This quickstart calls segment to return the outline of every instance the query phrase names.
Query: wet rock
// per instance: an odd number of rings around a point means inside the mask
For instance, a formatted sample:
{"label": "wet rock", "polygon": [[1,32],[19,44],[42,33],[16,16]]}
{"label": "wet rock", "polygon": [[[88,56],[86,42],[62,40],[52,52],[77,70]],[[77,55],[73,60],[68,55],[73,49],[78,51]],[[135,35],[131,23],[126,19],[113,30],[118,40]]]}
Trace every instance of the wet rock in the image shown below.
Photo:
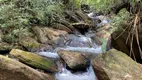
{"label": "wet rock", "polygon": [[98,17],[97,19],[97,14],[99,13],[90,12],[92,13],[89,13],[87,14],[89,18],[91,18],[93,21],[94,25],[96,25],[102,22],[101,21]]}
{"label": "wet rock", "polygon": [[77,70],[86,69],[89,64],[89,61],[86,56],[85,56],[78,52],[69,51],[63,50],[59,50],[61,51],[58,51],[59,56],[62,58],[70,69]]}
{"label": "wet rock", "polygon": [[100,39],[104,39],[108,40],[111,34],[111,33],[105,30],[101,30],[97,32],[96,31],[96,36],[100,38]]}
{"label": "wet rock", "polygon": [[83,29],[92,27],[92,25],[85,23],[82,22],[78,23],[72,23],[72,27],[73,25],[76,29],[77,28]]}
{"label": "wet rock", "polygon": [[79,19],[89,24],[93,24],[92,20],[90,19],[92,18],[90,18],[84,13],[80,10],[76,10],[78,11],[75,11],[75,13]]}
{"label": "wet rock", "polygon": [[85,35],[77,35],[72,34],[65,36],[66,40],[67,41],[65,41],[67,46],[76,47],[92,47],[93,44],[91,38],[89,37],[83,36]]}
{"label": "wet rock", "polygon": [[66,17],[65,15],[66,20],[68,20],[70,22],[75,23],[82,22],[87,23],[91,25],[94,25],[92,19],[90,18],[84,13],[80,10],[76,10],[74,11],[65,11],[65,13]]}
{"label": "wet rock", "polygon": [[[96,30],[94,38],[94,39],[98,40],[95,42],[99,45],[102,44],[103,52],[110,50],[112,48],[111,45],[111,31],[110,26],[111,28],[110,24],[108,24],[106,25],[101,27],[97,29]],[[93,37],[92,36],[92,38],[93,38]]]}
{"label": "wet rock", "polygon": [[85,34],[86,31],[87,33],[89,29],[93,27],[93,26],[87,23],[81,22],[77,23],[72,23],[72,26],[77,29],[80,33]]}
{"label": "wet rock", "polygon": [[27,50],[30,51],[38,51],[43,47],[45,46],[39,43],[33,38],[28,36],[24,36],[23,38],[19,38],[19,44]]}
{"label": "wet rock", "polygon": [[95,58],[92,61],[93,67],[96,74],[99,80],[140,80],[142,75],[141,72],[142,74],[142,66],[134,61],[124,53],[116,50],[115,49],[111,49],[111,50],[105,53],[99,55]]}
{"label": "wet rock", "polygon": [[72,33],[77,30],[72,26],[70,22],[65,19],[62,19],[58,21],[52,25],[53,28],[66,31],[69,33]]}
{"label": "wet rock", "polygon": [[0,55],[0,80],[55,80],[55,79],[53,75],[43,73],[33,69],[15,60],[13,60],[4,56]]}
{"label": "wet rock", "polygon": [[102,43],[101,38],[95,35],[91,37],[92,41],[97,45],[102,45]]}
{"label": "wet rock", "polygon": [[36,26],[32,28],[38,39],[41,43],[48,43],[53,44],[51,43],[56,43],[56,42],[60,37],[60,35],[65,35],[68,33],[65,31],[59,30],[46,27],[40,27]]}
{"label": "wet rock", "polygon": [[42,57],[36,54],[24,51],[17,49],[12,49],[10,53],[12,55],[16,58],[20,60],[18,61],[20,61],[26,64],[35,68],[50,72],[57,72],[58,70],[57,71],[57,67],[55,63],[55,62],[50,59]]}
{"label": "wet rock", "polygon": [[[72,33],[73,29],[73,26],[70,27],[70,24],[66,26],[67,25],[63,25],[64,23],[63,24],[59,23],[57,23],[53,25],[53,28],[60,30],[67,31],[65,32]],[[75,30],[74,29],[74,31],[75,31]]]}
{"label": "wet rock", "polygon": [[47,43],[48,41],[48,39],[46,35],[47,35],[45,30],[44,32],[41,27],[35,26],[33,27],[32,28],[33,32],[35,33],[38,39],[38,41],[40,41],[42,43]]}
{"label": "wet rock", "polygon": [[78,15],[74,15],[76,14],[72,11],[66,11],[64,12],[66,16],[65,15],[66,19],[68,19],[69,22],[80,22],[80,19],[76,16]]}

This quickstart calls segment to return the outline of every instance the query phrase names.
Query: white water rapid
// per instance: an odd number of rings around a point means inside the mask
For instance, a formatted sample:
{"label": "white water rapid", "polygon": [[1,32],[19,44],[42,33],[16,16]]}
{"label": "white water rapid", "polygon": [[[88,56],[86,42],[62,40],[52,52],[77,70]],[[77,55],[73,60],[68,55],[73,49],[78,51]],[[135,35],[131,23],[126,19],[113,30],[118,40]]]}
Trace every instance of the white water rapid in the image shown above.
{"label": "white water rapid", "polygon": [[[67,39],[63,45],[60,41],[56,44],[58,44],[55,49],[51,52],[42,52],[36,53],[42,56],[48,57],[49,58],[56,59],[59,71],[60,72],[56,73],[56,80],[97,80],[97,78],[94,71],[91,62],[90,65],[87,69],[88,70],[82,71],[78,71],[74,73],[73,74],[71,70],[66,69],[66,65],[59,64],[61,63],[59,62],[58,62],[60,58],[58,54],[57,55],[58,50],[62,49],[64,50],[75,51],[80,52],[84,54],[84,53],[88,55],[90,59],[99,54],[103,52],[102,51],[101,45],[97,45],[96,42],[98,42],[94,40],[90,37],[94,37],[95,36],[94,32],[93,34],[89,32],[84,35],[78,34],[71,34],[66,37],[63,37]],[[102,16],[98,16],[94,17],[93,13],[91,13],[87,15],[89,16],[89,17],[93,19],[100,19],[101,21],[102,22],[97,25],[97,26],[101,26],[106,24],[110,22],[106,17]],[[58,45],[62,45],[63,46],[58,46]]]}
{"label": "white water rapid", "polygon": [[[93,36],[88,35],[90,36],[79,35],[75,36],[77,35],[73,35],[69,36],[70,41],[71,40],[69,44],[68,44],[63,47],[58,47],[52,52],[38,52],[37,54],[41,55],[42,56],[50,58],[57,59],[57,62],[60,58],[59,55],[57,53],[58,50],[62,49],[72,51],[84,52],[85,53],[88,55],[93,55],[95,56],[102,52],[101,46],[98,46],[94,43],[93,42],[91,38],[90,37],[94,36],[92,35]],[[60,72],[56,73],[56,79],[59,80],[97,80],[96,76],[92,67],[91,62],[90,65],[87,69],[86,71],[81,71],[81,72],[79,71],[75,73],[72,73],[70,70],[66,69],[66,66],[60,67],[61,65],[58,61],[57,63],[59,71]],[[95,46],[91,46],[91,48],[88,44],[94,45]],[[78,43],[78,45],[75,44]]]}

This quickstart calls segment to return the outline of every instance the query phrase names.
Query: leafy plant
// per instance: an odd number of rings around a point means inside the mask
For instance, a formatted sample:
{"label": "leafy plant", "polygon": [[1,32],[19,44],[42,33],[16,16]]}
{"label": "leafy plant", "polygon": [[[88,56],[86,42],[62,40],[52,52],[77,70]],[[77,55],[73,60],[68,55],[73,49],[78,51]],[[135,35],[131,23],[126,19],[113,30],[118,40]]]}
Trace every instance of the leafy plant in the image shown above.
{"label": "leafy plant", "polygon": [[124,23],[129,19],[130,14],[126,9],[122,9],[118,14],[111,17],[111,22],[112,28],[112,32],[117,30],[120,29],[124,29],[122,28]]}
{"label": "leafy plant", "polygon": [[107,40],[108,39],[104,38],[102,40],[102,46],[101,46],[103,53],[105,53],[107,48]]}
{"label": "leafy plant", "polygon": [[62,4],[60,0],[57,1],[53,0],[0,0],[0,28],[6,36],[4,40],[12,42],[18,41],[15,39],[19,36],[18,35],[20,36],[20,33],[25,33],[25,34],[29,33],[29,30],[28,30],[31,26],[31,25],[35,24],[42,25],[46,25],[46,26],[50,25],[61,16],[62,12],[63,5]]}

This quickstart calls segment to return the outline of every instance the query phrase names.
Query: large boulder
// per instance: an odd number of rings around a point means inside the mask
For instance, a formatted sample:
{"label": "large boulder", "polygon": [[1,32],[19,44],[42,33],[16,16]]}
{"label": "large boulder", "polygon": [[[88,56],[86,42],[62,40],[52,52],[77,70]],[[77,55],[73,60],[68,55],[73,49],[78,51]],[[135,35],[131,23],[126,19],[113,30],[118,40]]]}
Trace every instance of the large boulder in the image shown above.
{"label": "large boulder", "polygon": [[70,69],[75,70],[86,69],[89,64],[89,59],[87,59],[87,57],[78,52],[71,51],[61,50],[59,51],[58,52],[59,56],[62,58]]}
{"label": "large boulder", "polygon": [[57,43],[56,42],[60,37],[60,35],[65,35],[68,33],[65,31],[59,30],[46,27],[40,27],[42,26],[38,27],[40,26],[35,26],[32,28],[38,39],[38,41],[40,41],[42,43],[51,43],[49,44],[53,43]]}
{"label": "large boulder", "polygon": [[84,13],[80,10],[77,10],[73,11],[65,11],[65,19],[73,24],[70,24],[76,29],[78,29],[81,33],[85,32],[90,28],[94,27],[94,23],[92,19],[90,18]]}
{"label": "large boulder", "polygon": [[137,63],[129,57],[124,53],[116,50],[115,49],[111,49],[111,50],[105,53],[99,55],[92,60],[93,67],[96,74],[99,80],[141,80],[142,72],[142,67],[141,65]]}
{"label": "large boulder", "polygon": [[55,80],[54,76],[43,73],[33,69],[15,60],[8,58],[4,56],[0,55],[0,80]]}
{"label": "large boulder", "polygon": [[[121,51],[125,53],[129,56],[130,56],[134,59],[136,59],[136,61],[142,63],[142,60],[140,50],[142,46],[140,45],[138,45],[138,41],[141,45],[142,41],[141,42],[142,38],[140,37],[141,35],[139,32],[139,37],[137,38],[139,38],[137,42],[136,36],[134,31],[134,33],[129,32],[131,31],[126,30],[126,31],[119,30],[114,32],[113,32],[111,36],[111,43],[112,47],[114,47],[116,49]],[[133,36],[134,37],[131,36],[132,34]]]}
{"label": "large boulder", "polygon": [[[36,52],[39,51],[48,50],[52,50],[52,47],[50,45],[46,44],[39,43],[36,39],[29,36],[24,36],[23,38],[19,38],[19,43],[21,46],[22,47],[28,51]],[[14,48],[14,47],[13,46],[13,48]],[[19,49],[19,48],[18,47],[18,49]]]}
{"label": "large boulder", "polygon": [[77,10],[71,11],[68,10],[64,12],[65,14],[66,21],[67,20],[70,22],[82,22],[80,21],[86,22],[92,24],[93,24],[92,20],[90,19],[92,18],[90,18],[84,13],[80,10]]}
{"label": "large boulder", "polygon": [[76,23],[72,23],[72,26],[80,32],[80,33],[85,34],[86,31],[87,33],[89,29],[93,27],[93,25],[83,22],[80,22]]}
{"label": "large boulder", "polygon": [[35,68],[50,72],[57,72],[58,71],[57,66],[54,61],[50,60],[52,59],[45,58],[33,53],[24,51],[17,49],[12,49],[10,53],[11,55],[18,59],[20,59],[18,60],[26,64]]}
{"label": "large boulder", "polygon": [[67,24],[64,22],[57,22],[59,23],[55,23],[52,25],[54,29],[62,30],[68,32],[69,33],[71,33],[76,30],[73,28],[74,27],[69,24],[65,25]]}
{"label": "large boulder", "polygon": [[33,38],[28,36],[24,36],[21,38],[19,38],[19,44],[27,50],[30,51],[36,51],[40,49],[43,45],[41,45],[41,44],[37,42],[38,41]]}
{"label": "large boulder", "polygon": [[72,11],[67,11],[63,12],[65,13],[65,18],[70,22],[80,22],[80,20],[76,14]]}

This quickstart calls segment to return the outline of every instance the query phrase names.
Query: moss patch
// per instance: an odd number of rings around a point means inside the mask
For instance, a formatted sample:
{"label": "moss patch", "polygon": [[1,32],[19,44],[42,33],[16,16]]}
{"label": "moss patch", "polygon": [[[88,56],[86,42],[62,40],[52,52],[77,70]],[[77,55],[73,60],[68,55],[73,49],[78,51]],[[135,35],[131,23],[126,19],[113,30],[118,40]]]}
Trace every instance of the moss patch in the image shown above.
{"label": "moss patch", "polygon": [[17,49],[11,49],[13,50],[9,53],[19,59],[20,61],[26,64],[36,68],[51,72],[56,72],[57,71],[57,67],[55,63],[53,63],[55,62],[47,58],[42,57],[38,55],[28,52]]}
{"label": "moss patch", "polygon": [[[134,61],[124,53],[121,52],[114,49],[111,50],[103,54],[101,54],[92,60],[94,69],[96,71],[96,75],[97,75],[99,79],[104,80],[141,80],[140,77],[141,75],[142,77],[142,69],[140,65]],[[106,79],[107,78],[109,79]]]}

